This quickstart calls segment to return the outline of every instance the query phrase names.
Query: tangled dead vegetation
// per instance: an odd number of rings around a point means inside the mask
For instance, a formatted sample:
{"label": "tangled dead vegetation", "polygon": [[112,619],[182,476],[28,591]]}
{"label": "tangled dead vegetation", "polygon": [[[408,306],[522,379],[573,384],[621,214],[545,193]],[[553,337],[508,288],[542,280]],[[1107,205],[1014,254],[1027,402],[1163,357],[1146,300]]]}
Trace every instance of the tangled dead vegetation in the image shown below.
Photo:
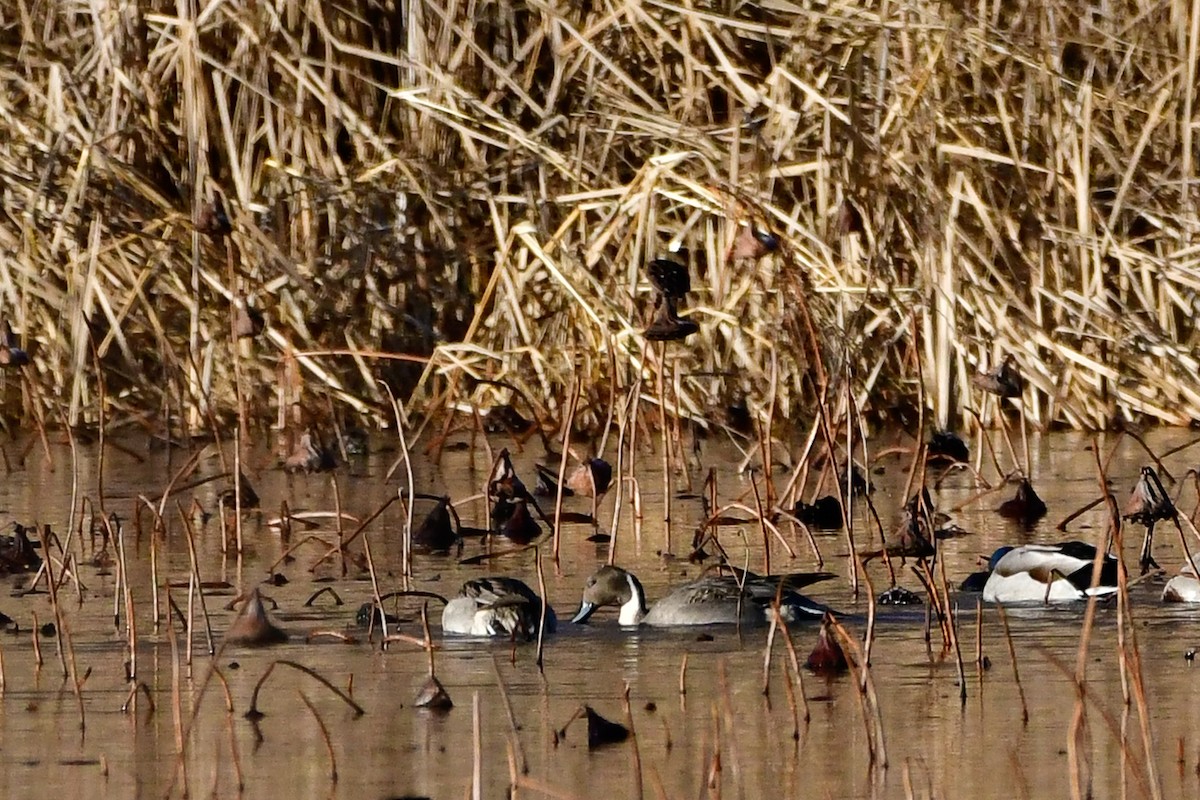
{"label": "tangled dead vegetation", "polygon": [[[1194,88],[1200,47],[1190,5],[1116,3],[1092,10],[1069,4],[996,2],[957,10],[935,3],[551,2],[547,0],[187,2],[0,4],[0,284],[0,308],[30,360],[6,404],[77,423],[96,420],[99,398],[122,413],[174,407],[197,421],[242,412],[342,408],[387,417],[381,380],[408,399],[409,412],[516,405],[540,418],[556,418],[579,380],[578,424],[602,423],[617,396],[634,393],[693,419],[719,420],[730,405],[802,418],[819,395],[841,396],[847,380],[856,403],[877,417],[908,413],[922,395],[943,426],[979,406],[969,379],[1012,353],[1028,383],[1023,402],[1032,421],[1093,428],[1138,416],[1176,424],[1200,418],[1196,355],[1197,261]],[[653,294],[643,264],[681,248],[692,277],[688,313],[700,330],[685,343],[647,344]],[[755,228],[779,239],[775,252],[755,252]]]}

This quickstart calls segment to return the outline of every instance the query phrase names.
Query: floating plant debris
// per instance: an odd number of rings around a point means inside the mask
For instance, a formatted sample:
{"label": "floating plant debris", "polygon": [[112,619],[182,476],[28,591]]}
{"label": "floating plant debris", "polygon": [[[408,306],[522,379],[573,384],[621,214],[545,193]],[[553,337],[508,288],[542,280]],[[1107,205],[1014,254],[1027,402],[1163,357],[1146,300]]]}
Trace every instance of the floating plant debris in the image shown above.
{"label": "floating plant debris", "polygon": [[1154,468],[1142,467],[1139,478],[1124,508],[1123,518],[1147,526],[1153,525],[1155,522],[1174,518],[1177,512]]}
{"label": "floating plant debris", "polygon": [[831,615],[826,614],[819,629],[817,643],[805,661],[805,667],[816,673],[831,675],[840,673],[848,670],[848,664],[843,650],[833,630]]}
{"label": "floating plant debris", "polygon": [[947,460],[953,462],[969,462],[969,450],[965,442],[955,432],[948,431],[934,431],[927,446],[927,459],[932,460]]}
{"label": "floating plant debris", "polygon": [[441,682],[431,674],[419,690],[414,700],[414,706],[420,708],[426,708],[434,711],[443,712],[449,711],[453,706],[453,702],[449,694]]}
{"label": "floating plant debris", "polygon": [[231,624],[225,636],[225,641],[230,644],[249,646],[263,646],[286,642],[289,636],[270,620],[259,590],[255,588],[250,591],[240,611]]}
{"label": "floating plant debris", "polygon": [[606,461],[599,458],[589,458],[575,468],[567,478],[566,485],[576,493],[587,497],[600,496],[606,493],[610,485],[612,477],[612,466]]}
{"label": "floating plant debris", "polygon": [[628,729],[622,724],[608,720],[595,711],[591,706],[585,705],[584,710],[586,715],[588,732],[588,748],[593,749],[625,741],[629,735]]}
{"label": "floating plant debris", "polygon": [[284,462],[284,470],[291,473],[302,472],[310,473],[327,471],[336,467],[336,462],[331,452],[322,446],[308,430],[301,435],[293,451]]}
{"label": "floating plant debris", "polygon": [[799,500],[795,505],[792,513],[796,518],[809,527],[821,530],[840,530],[843,526],[842,505],[836,496],[827,495],[818,498],[810,505]]}
{"label": "floating plant debris", "polygon": [[[560,488],[557,479],[557,474],[541,464],[535,464],[534,466],[537,477],[534,494],[540,497],[556,497]],[[561,488],[562,497],[571,497],[576,493],[566,485]]]}
{"label": "floating plant debris", "polygon": [[1047,512],[1047,506],[1037,494],[1028,478],[1021,478],[1015,496],[1001,504],[997,509],[998,513],[1003,517],[1014,520],[1028,526],[1045,516]]}
{"label": "floating plant debris", "polygon": [[434,507],[412,531],[411,538],[413,547],[424,552],[444,554],[448,553],[453,546],[460,541],[460,535],[456,532],[450,506],[450,496],[444,496],[438,499]]}
{"label": "floating plant debris", "polygon": [[990,372],[973,374],[971,380],[973,385],[989,393],[1002,398],[1016,398],[1021,396],[1025,387],[1025,380],[1016,364],[1015,357],[1011,354],[1006,354],[1000,365]]}

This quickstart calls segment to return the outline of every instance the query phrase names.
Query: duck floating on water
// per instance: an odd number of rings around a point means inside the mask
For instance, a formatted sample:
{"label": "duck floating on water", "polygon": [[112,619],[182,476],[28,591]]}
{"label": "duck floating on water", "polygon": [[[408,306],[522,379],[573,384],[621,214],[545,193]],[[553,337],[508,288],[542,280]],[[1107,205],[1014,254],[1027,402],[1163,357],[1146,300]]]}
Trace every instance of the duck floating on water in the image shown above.
{"label": "duck floating on water", "polygon": [[558,620],[552,608],[527,585],[521,580],[510,577],[486,577],[465,582],[458,596],[450,600],[443,609],[442,624],[443,632],[472,636],[505,636],[529,640],[536,637],[543,606],[546,614],[545,632],[553,634]]}
{"label": "duck floating on water", "polygon": [[769,622],[771,605],[779,595],[782,618],[788,622],[820,620],[829,609],[794,591],[798,587],[832,577],[829,573],[802,573],[773,577],[761,577],[746,573],[741,582],[736,576],[707,576],[674,588],[652,607],[648,608],[642,583],[631,573],[616,566],[603,566],[589,577],[585,585],[581,606],[571,622],[585,623],[597,609],[606,606],[619,607],[618,623],[623,626],[686,626],[720,624],[758,625]]}
{"label": "duck floating on water", "polygon": [[987,602],[1002,603],[1043,602],[1066,602],[1084,599],[1091,595],[1102,596],[1114,593],[1117,589],[1118,561],[1112,554],[1105,554],[1102,558],[1100,579],[1093,590],[1093,568],[1097,552],[1095,546],[1077,541],[1048,545],[1035,544],[1000,547],[989,560],[990,574],[983,588],[982,599]]}

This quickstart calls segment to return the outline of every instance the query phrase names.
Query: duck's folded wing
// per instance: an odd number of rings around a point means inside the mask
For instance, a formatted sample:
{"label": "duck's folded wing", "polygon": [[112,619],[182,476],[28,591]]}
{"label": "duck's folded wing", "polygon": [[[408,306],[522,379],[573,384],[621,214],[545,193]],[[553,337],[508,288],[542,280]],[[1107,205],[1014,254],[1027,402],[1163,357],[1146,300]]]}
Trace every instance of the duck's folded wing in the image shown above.
{"label": "duck's folded wing", "polygon": [[524,605],[537,601],[536,597],[526,584],[513,578],[491,577],[466,581],[462,587],[461,596],[471,598],[481,607],[494,607]]}
{"label": "duck's folded wing", "polygon": [[1052,573],[1057,573],[1061,576],[1069,576],[1091,563],[1091,559],[1082,557],[1076,552],[1064,552],[1059,546],[1045,545],[1029,545],[1012,550],[1004,556],[996,566],[995,572],[1002,577],[1010,577],[1024,572],[1044,583],[1052,580]]}

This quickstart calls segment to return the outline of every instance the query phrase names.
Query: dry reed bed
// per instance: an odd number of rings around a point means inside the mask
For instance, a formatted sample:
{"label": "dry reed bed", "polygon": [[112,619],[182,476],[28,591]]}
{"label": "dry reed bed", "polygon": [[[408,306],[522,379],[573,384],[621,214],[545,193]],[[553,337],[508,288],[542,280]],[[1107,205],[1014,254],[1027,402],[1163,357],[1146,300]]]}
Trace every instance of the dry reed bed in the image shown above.
{"label": "dry reed bed", "polygon": [[[411,387],[421,367],[378,358],[380,350],[430,356],[409,407],[484,407],[512,400],[512,386],[554,414],[577,375],[582,381],[581,422],[601,418],[613,392],[643,380],[650,400],[665,370],[670,405],[699,418],[740,397],[790,418],[807,413],[819,384],[850,378],[861,404],[882,414],[914,402],[920,364],[928,400],[943,426],[974,405],[967,376],[1012,351],[1032,384],[1025,401],[1033,421],[1094,428],[1139,415],[1174,424],[1200,418],[1193,317],[1199,283],[1193,143],[1200,12],[1190,3],[1111,3],[1094,12],[1058,3],[981,3],[959,12],[939,3],[828,4],[483,2],[326,3],[317,1],[180,2],[0,4],[4,79],[0,84],[0,305],[34,355],[34,403],[63,397],[71,423],[94,418],[99,363],[110,403],[130,411],[167,406],[200,415],[233,409],[236,362],[253,410],[291,402],[282,386],[312,408],[326,391],[360,411],[387,416],[376,378]],[[641,336],[651,298],[641,264],[680,242],[695,254],[690,306],[702,329],[687,347],[647,348]],[[235,360],[228,346],[230,304],[242,292],[268,311],[269,330]],[[758,262],[728,257],[740,224],[763,223],[783,237],[783,250]],[[197,234],[194,222],[214,194],[224,195],[234,229],[228,246]],[[820,335],[824,369],[816,369],[803,320],[806,302]]]}

